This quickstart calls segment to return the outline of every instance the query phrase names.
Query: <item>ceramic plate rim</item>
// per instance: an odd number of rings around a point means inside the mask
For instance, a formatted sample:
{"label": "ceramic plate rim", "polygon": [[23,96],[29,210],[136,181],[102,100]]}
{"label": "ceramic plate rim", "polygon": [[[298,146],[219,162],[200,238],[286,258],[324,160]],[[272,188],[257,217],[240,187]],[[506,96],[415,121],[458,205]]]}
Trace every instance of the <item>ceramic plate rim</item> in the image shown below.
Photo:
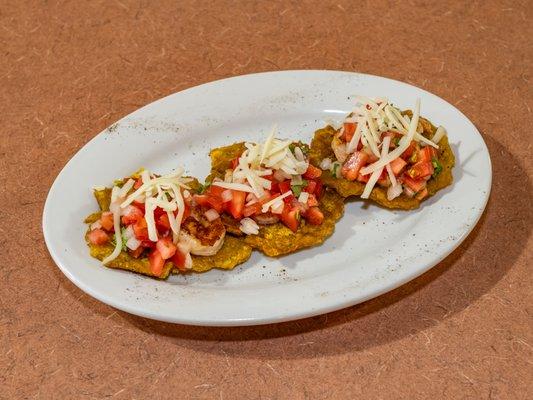
{"label": "ceramic plate rim", "polygon": [[[84,150],[106,131],[101,132],[86,143],[69,160],[58,174],[49,190],[45,203],[42,219],[44,239],[52,259],[69,280],[82,290],[100,301],[129,313],[148,318],[174,323],[209,326],[231,326],[256,325],[294,320],[326,313],[348,307],[363,302],[392,290],[421,275],[439,263],[456,249],[472,231],[483,214],[489,198],[492,181],[492,167],[489,152],[482,136],[472,122],[457,108],[443,99],[414,85],[388,78],[367,74],[345,71],[319,70],[285,70],[263,72],[230,77],[206,83],[171,94],[146,105],[141,108],[157,106],[157,103],[163,103],[172,97],[204,87],[227,83],[237,79],[245,79],[249,77],[265,76],[268,78],[276,75],[291,74],[342,74],[357,75],[363,79],[368,78],[391,81],[397,84],[406,85],[419,90],[427,95],[435,97],[449,106],[460,116],[468,122],[473,133],[477,134],[484,147],[488,162],[486,191],[480,208],[472,222],[445,252],[440,253],[433,262],[420,267],[412,269],[400,279],[381,285],[377,288],[360,292],[358,296],[345,299],[337,299],[332,297],[324,300],[323,305],[304,311],[291,313],[290,311],[265,317],[257,317],[235,318],[224,320],[197,318],[183,318],[178,315],[171,316],[162,315],[112,299],[102,294],[92,285],[79,279],[70,269],[58,252],[58,248],[54,244],[49,220],[50,210],[54,206],[52,202],[61,178]],[[119,123],[140,109],[119,119]]]}

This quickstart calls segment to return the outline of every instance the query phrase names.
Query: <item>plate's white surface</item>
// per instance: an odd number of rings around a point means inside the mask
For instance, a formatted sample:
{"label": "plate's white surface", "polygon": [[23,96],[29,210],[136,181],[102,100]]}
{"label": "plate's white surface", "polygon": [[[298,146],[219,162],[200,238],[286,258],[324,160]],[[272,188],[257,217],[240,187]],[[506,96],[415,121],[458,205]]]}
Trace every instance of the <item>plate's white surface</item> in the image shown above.
{"label": "plate's white surface", "polygon": [[[43,215],[44,236],[51,255],[64,274],[83,291],[112,306],[137,315],[170,322],[203,325],[247,325],[284,321],[328,312],[361,302],[393,289],[428,270],[455,249],[465,238],[481,216],[489,195],[492,175],[488,151],[477,129],[460,111],[439,97],[407,84],[379,77],[353,73],[328,71],[284,71],[241,76],[210,83],[177,93],[155,102],[127,116],[94,138],[72,158],[58,176],[49,192]],[[453,185],[424,203],[420,209],[412,212],[391,211],[358,201],[349,202],[333,236],[321,246],[278,259],[272,259],[255,252],[248,262],[232,271],[215,271],[187,276],[173,276],[167,281],[159,281],[130,273],[106,268],[90,257],[84,239],[84,217],[98,208],[90,189],[96,185],[108,185],[117,177],[126,176],[141,166],[160,172],[167,172],[179,165],[185,166],[189,173],[202,179],[207,175],[209,167],[208,149],[242,140],[260,140],[276,123],[281,136],[310,141],[314,130],[325,125],[325,120],[340,120],[353,108],[355,94],[370,96],[386,96],[401,108],[413,108],[416,96],[421,98],[421,114],[435,123],[446,126],[457,159]]]}

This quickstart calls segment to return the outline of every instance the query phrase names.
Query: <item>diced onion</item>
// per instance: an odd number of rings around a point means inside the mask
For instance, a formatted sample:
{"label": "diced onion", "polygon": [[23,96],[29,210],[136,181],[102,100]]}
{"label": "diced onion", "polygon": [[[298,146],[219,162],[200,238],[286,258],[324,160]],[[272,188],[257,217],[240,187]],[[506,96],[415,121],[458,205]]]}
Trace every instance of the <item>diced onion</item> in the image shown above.
{"label": "diced onion", "polygon": [[90,225],[90,230],[98,229],[102,228],[102,226],[100,222],[100,220],[98,220],[94,222]]}
{"label": "diced onion", "polygon": [[402,185],[397,182],[396,182],[395,186],[393,183],[387,190],[387,199],[390,201],[401,195],[403,190]]}
{"label": "diced onion", "polygon": [[227,189],[221,193],[221,198],[223,202],[227,202],[232,200],[233,196],[233,192],[231,190]]}
{"label": "diced onion", "polygon": [[126,245],[129,249],[133,250],[137,250],[137,248],[141,245],[141,241],[139,241],[134,235],[127,240]]}
{"label": "diced onion", "polygon": [[328,158],[326,158],[321,161],[320,165],[319,165],[322,170],[326,170],[326,171],[330,169],[332,161]]}
{"label": "diced onion", "polygon": [[281,202],[273,204],[271,208],[271,212],[274,214],[282,214],[284,209],[285,204],[284,203],[282,200]]}
{"label": "diced onion", "polygon": [[256,222],[252,219],[247,217],[240,220],[240,230],[244,233],[248,235],[257,235],[259,232],[259,227]]}
{"label": "diced onion", "polygon": [[307,204],[309,197],[309,193],[307,192],[303,192],[303,190],[298,198],[298,200],[300,203]]}
{"label": "diced onion", "polygon": [[208,209],[204,214],[208,221],[211,222],[219,218],[220,216],[218,212],[214,209]]}
{"label": "diced onion", "polygon": [[130,239],[130,238],[135,236],[133,228],[130,224],[124,231],[124,237],[126,240]]}

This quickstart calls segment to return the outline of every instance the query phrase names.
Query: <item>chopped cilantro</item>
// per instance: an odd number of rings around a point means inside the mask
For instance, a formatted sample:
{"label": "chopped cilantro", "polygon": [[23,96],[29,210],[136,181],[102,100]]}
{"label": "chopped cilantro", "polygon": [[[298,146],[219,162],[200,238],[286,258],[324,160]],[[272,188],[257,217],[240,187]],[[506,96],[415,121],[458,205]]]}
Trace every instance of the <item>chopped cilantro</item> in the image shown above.
{"label": "chopped cilantro", "polygon": [[434,157],[433,159],[432,157],[432,164],[434,168],[434,173],[431,175],[435,178],[437,176],[441,173],[443,168],[438,159]]}
{"label": "chopped cilantro", "polygon": [[291,185],[291,189],[295,197],[299,197],[299,196],[304,188],[308,185],[308,181],[304,179],[303,179],[302,183],[297,185]]}
{"label": "chopped cilantro", "polygon": [[394,137],[394,144],[397,146],[399,146],[400,142],[400,137],[396,137],[395,139]]}
{"label": "chopped cilantro", "polygon": [[207,181],[202,185],[201,183],[197,191],[199,193],[197,194],[202,194],[210,187],[212,182],[208,181]]}

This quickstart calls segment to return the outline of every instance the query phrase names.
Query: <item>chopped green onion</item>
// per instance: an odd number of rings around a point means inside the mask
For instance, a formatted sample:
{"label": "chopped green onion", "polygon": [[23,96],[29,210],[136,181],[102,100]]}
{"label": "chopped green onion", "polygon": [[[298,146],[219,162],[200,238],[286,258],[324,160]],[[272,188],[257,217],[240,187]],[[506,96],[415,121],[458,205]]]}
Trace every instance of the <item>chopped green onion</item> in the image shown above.
{"label": "chopped green onion", "polygon": [[337,178],[341,177],[340,176],[340,170],[341,164],[337,161],[333,163],[332,162],[331,171],[332,175]]}
{"label": "chopped green onion", "polygon": [[211,186],[212,182],[208,181],[206,181],[205,184],[200,184],[200,185],[197,191],[199,193],[197,194],[202,194]]}
{"label": "chopped green onion", "polygon": [[442,172],[443,168],[437,158],[432,158],[432,164],[434,168],[434,172],[432,175],[434,178],[440,174]]}

